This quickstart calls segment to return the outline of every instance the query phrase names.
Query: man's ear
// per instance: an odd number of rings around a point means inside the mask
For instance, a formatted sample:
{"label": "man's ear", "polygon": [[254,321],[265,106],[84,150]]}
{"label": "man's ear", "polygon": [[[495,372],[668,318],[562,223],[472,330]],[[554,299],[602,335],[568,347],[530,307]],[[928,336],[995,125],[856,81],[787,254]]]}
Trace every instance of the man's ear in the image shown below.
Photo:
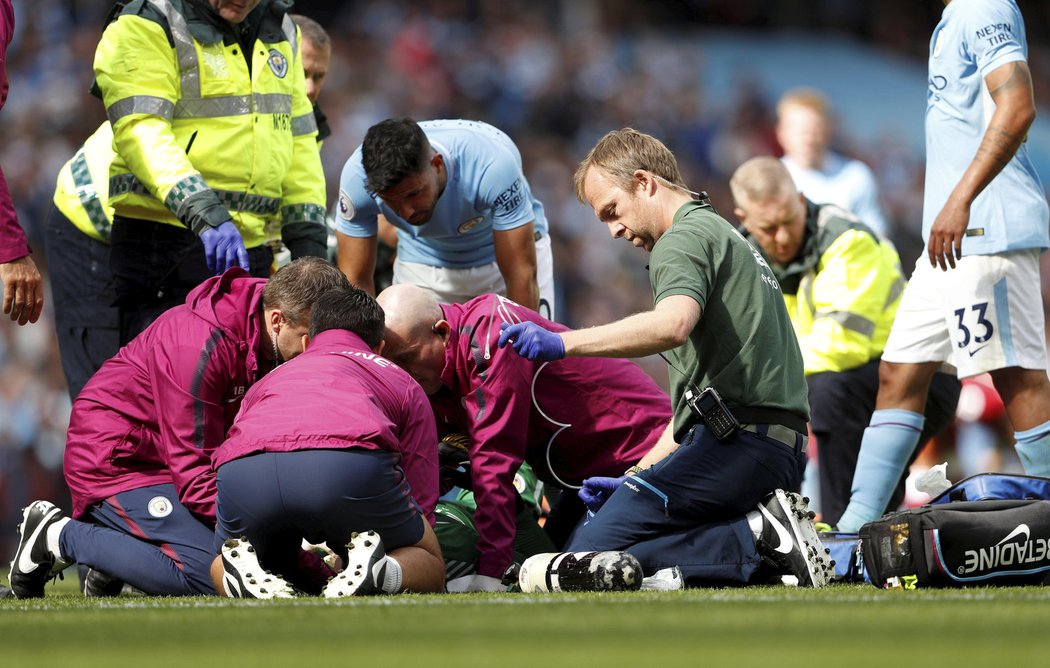
{"label": "man's ear", "polygon": [[432,331],[440,337],[443,342],[447,342],[451,331],[451,327],[447,320],[441,319],[436,322],[432,327]]}
{"label": "man's ear", "polygon": [[304,352],[308,347],[311,340],[311,336],[307,333],[302,335],[301,340],[302,345]]}
{"label": "man's ear", "polygon": [[737,219],[742,223],[746,223],[747,216],[746,211],[738,207],[733,208],[733,212]]}
{"label": "man's ear", "polygon": [[655,180],[650,173],[644,170],[639,169],[634,171],[633,176],[636,187],[640,188],[644,194],[651,194],[652,192]]}
{"label": "man's ear", "polygon": [[382,352],[385,347],[385,343],[386,343],[385,339],[381,339],[377,345],[372,348],[372,352],[378,355],[382,355]]}
{"label": "man's ear", "polygon": [[280,326],[284,323],[283,313],[279,309],[275,309],[269,312],[269,322],[271,329],[275,334],[279,332]]}

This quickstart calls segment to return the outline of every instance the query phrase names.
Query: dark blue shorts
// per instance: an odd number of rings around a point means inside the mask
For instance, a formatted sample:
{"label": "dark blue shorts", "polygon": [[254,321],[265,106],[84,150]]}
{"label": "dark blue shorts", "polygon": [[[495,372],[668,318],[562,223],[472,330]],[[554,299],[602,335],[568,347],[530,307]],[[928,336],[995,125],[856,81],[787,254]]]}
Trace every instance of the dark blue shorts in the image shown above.
{"label": "dark blue shorts", "polygon": [[180,503],[174,485],[169,483],[140,488],[119,493],[91,507],[84,522],[71,521],[61,535],[61,549],[63,554],[120,579],[147,593],[157,595],[182,595],[215,594],[210,573],[214,532]]}
{"label": "dark blue shorts", "polygon": [[216,553],[227,538],[246,536],[269,567],[280,572],[281,566],[294,564],[304,538],[312,543],[326,542],[337,553],[348,543],[353,532],[373,530],[379,533],[387,550],[417,544],[423,536],[425,518],[416,503],[395,454],[380,450],[345,449],[341,450],[309,450],[255,454],[228,462],[217,470],[217,524],[215,542]]}

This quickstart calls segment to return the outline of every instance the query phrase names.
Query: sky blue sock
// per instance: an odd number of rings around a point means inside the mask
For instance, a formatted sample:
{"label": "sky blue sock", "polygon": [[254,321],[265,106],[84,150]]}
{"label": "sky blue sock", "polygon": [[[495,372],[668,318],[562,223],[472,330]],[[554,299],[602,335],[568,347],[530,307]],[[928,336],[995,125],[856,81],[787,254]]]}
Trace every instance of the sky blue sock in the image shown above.
{"label": "sky blue sock", "polygon": [[850,502],[836,526],[840,531],[857,532],[863,524],[878,518],[882,515],[910,456],[916,447],[925,422],[923,415],[907,410],[891,409],[875,411],[864,434],[853,479]]}
{"label": "sky blue sock", "polygon": [[1015,448],[1026,474],[1050,477],[1050,421],[1031,429],[1014,433],[1015,443]]}

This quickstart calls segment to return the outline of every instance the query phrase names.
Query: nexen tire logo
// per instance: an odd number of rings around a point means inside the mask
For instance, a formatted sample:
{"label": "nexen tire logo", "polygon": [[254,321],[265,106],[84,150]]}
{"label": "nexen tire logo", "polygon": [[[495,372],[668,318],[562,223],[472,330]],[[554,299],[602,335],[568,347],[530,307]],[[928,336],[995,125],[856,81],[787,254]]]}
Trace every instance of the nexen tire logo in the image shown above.
{"label": "nexen tire logo", "polygon": [[[964,551],[965,563],[957,569],[958,575],[966,575],[979,571],[987,571],[1008,566],[1017,566],[1045,561],[1050,553],[1050,541],[1045,538],[1030,539],[1030,528],[1025,524],[1020,524],[1003,539],[993,546]],[[1007,542],[1021,537],[1020,542]]]}

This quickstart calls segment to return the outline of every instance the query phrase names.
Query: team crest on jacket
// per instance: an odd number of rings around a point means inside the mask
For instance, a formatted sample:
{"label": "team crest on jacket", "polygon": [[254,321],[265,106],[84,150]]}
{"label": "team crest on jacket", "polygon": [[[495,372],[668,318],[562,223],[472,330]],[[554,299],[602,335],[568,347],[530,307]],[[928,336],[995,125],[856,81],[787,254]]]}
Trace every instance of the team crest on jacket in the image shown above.
{"label": "team crest on jacket", "polygon": [[288,70],[288,62],[286,57],[281,52],[274,48],[269,49],[269,56],[267,61],[270,68],[278,78],[284,78]]}
{"label": "team crest on jacket", "polygon": [[165,496],[156,496],[149,501],[147,505],[148,511],[150,515],[156,518],[162,518],[170,515],[173,509],[172,503]]}

